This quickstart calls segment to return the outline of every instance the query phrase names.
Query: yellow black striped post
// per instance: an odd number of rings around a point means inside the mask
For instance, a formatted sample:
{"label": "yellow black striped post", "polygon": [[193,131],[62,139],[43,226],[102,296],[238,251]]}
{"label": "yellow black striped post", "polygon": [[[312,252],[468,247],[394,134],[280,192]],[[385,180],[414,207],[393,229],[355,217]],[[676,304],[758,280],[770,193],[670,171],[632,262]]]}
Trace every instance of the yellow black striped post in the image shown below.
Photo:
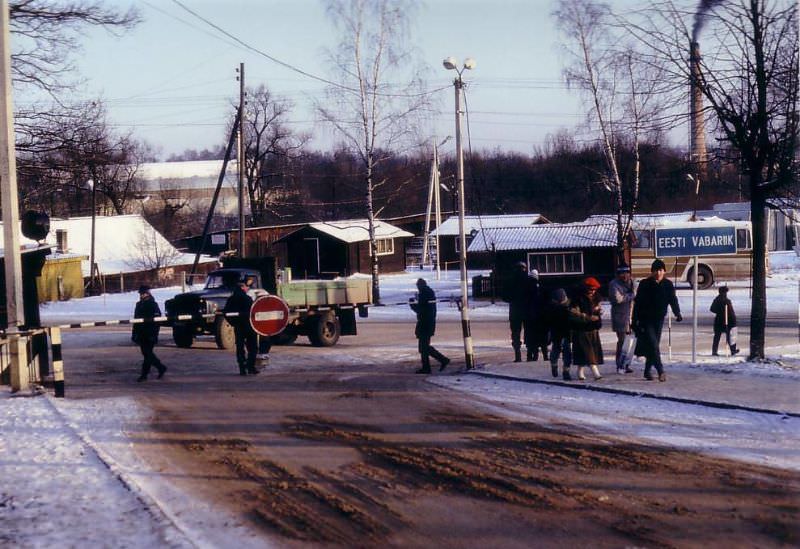
{"label": "yellow black striped post", "polygon": [[62,354],[62,350],[61,329],[57,326],[50,329],[51,344],[54,381],[55,397],[63,398],[65,396],[64,377]]}

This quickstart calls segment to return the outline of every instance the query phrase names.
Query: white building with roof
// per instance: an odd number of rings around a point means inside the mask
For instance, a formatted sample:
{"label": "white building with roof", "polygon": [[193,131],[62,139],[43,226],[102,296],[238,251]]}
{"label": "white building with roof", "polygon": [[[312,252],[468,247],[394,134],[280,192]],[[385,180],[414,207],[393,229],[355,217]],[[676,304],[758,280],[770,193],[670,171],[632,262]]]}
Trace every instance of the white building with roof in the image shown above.
{"label": "white building with roof", "polygon": [[[138,168],[137,177],[142,185],[142,194],[151,196],[156,195],[167,201],[176,201],[187,202],[190,208],[197,211],[207,211],[218,182],[223,164],[223,160],[206,160],[202,161],[191,161],[144,163]],[[236,215],[238,211],[238,164],[236,160],[230,160],[227,166],[215,209],[220,215]],[[249,211],[249,204],[245,207]]]}
{"label": "white building with roof", "polygon": [[[194,262],[194,255],[181,253],[139,214],[112,216],[96,216],[94,234],[95,239],[94,250],[95,261],[100,277],[117,281],[124,281],[126,277],[138,279],[129,275],[156,271],[157,279],[164,281],[174,278],[176,270],[186,270]],[[84,257],[81,268],[84,277],[91,277],[90,262],[92,234],[92,216],[66,219],[51,219],[50,230],[46,240],[58,254],[78,254]],[[204,255],[199,261],[205,265],[211,263],[216,264],[216,259]]]}

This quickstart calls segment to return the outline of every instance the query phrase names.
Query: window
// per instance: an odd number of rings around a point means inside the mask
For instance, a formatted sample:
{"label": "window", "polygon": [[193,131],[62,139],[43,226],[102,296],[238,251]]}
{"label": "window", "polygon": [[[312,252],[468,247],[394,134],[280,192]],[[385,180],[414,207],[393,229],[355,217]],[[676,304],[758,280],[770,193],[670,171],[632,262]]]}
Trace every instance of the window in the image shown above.
{"label": "window", "polygon": [[535,269],[539,272],[540,276],[570,274],[583,274],[583,253],[579,251],[574,252],[560,252],[533,254],[528,254],[528,262],[531,269]]}
{"label": "window", "polygon": [[633,233],[634,233],[635,241],[632,248],[639,249],[650,249],[652,242],[652,231],[648,230],[634,230]]}
{"label": "window", "polygon": [[748,250],[752,248],[751,235],[750,230],[742,228],[744,229],[736,229],[737,250]]}
{"label": "window", "polygon": [[394,253],[393,239],[389,238],[384,238],[382,239],[376,239],[377,255],[390,255]]}

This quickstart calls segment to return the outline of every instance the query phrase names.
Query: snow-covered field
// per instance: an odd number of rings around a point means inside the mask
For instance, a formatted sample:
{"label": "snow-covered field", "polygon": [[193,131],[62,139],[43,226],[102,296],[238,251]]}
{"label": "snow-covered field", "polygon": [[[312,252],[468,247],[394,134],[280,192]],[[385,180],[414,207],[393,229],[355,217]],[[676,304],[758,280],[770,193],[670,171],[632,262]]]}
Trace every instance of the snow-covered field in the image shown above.
{"label": "snow-covered field", "polygon": [[[0,545],[21,547],[112,546],[139,548],[159,546],[219,546],[218,521],[209,521],[206,531],[181,529],[179,517],[199,513],[190,502],[136,480],[147,477],[125,437],[125,420],[147,421],[147,412],[131,399],[74,402],[44,397],[11,396],[5,387],[0,397]],[[495,413],[546,421],[577,422],[599,432],[800,471],[800,417],[716,409],[665,401],[597,393],[547,385],[498,380],[465,374],[429,377],[430,381],[478,398],[475,404]],[[690,364],[683,354],[670,367],[675,370],[705,368],[713,381],[713,373],[728,374],[734,365],[743,392],[748,390],[747,376],[800,387],[800,346],[794,344],[770,350],[781,363],[751,364],[740,358],[726,361],[703,359],[702,364]],[[47,304],[41,308],[44,324],[129,318],[138,296],[134,292]],[[772,274],[768,281],[768,314],[797,319],[800,260],[791,252],[771,255]],[[421,272],[381,277],[383,302],[398,304],[371,308],[368,321],[413,318],[406,303],[415,291],[415,281]],[[438,281],[432,272],[422,273],[441,298],[459,295],[458,272],[447,273]],[[749,288],[746,282],[733,282],[729,294],[740,317],[749,314]],[[502,318],[508,313],[505,304],[472,303],[471,318]],[[353,359],[385,361],[386,348],[377,351],[365,350]],[[705,315],[716,290],[699,292],[698,310]],[[679,297],[688,321],[691,309],[692,291],[680,288]],[[153,292],[160,305],[180,288],[159,288]],[[460,315],[454,306],[440,305],[440,319],[455,319]],[[247,547],[245,534],[230,531],[228,540]],[[763,394],[762,407],[770,409],[770,394]]]}

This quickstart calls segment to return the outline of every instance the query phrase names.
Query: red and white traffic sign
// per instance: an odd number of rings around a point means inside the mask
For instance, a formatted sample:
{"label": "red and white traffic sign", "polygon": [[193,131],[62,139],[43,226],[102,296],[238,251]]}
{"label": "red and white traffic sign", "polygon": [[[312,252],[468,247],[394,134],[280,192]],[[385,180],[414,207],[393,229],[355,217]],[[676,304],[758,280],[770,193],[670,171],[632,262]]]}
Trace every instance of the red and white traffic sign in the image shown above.
{"label": "red and white traffic sign", "polygon": [[250,322],[253,329],[256,333],[262,336],[271,336],[276,335],[283,331],[288,324],[289,318],[289,309],[287,303],[277,296],[271,295],[267,295],[256,298],[252,306],[250,312]]}

